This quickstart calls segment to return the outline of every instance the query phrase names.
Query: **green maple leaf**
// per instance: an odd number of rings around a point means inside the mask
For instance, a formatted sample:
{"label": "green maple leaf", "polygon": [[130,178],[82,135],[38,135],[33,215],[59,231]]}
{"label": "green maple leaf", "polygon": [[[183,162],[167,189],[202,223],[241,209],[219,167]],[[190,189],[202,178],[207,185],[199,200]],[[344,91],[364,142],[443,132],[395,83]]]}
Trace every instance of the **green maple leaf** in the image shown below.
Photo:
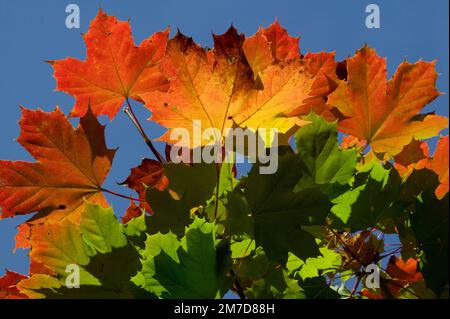
{"label": "green maple leaf", "polygon": [[350,181],[354,174],[357,160],[357,151],[354,149],[344,150],[340,150],[337,137],[337,122],[330,123],[314,113],[310,113],[305,119],[313,122],[301,128],[297,132],[295,136],[298,153],[306,168],[304,174],[298,184],[296,189],[300,189],[310,186],[323,185],[336,183],[344,185]]}
{"label": "green maple leaf", "polygon": [[277,265],[276,263],[268,258],[262,247],[256,247],[256,250],[252,251],[250,255],[246,257],[241,259],[234,269],[235,272],[239,278],[242,278],[247,281],[253,281],[259,279],[263,277],[272,271]]}
{"label": "green maple leaf", "polygon": [[190,205],[183,198],[179,199],[175,199],[167,190],[161,191],[154,189],[147,189],[147,199],[155,213],[148,218],[148,228],[147,230],[149,234],[154,234],[159,232],[164,233],[171,232],[181,236],[184,234],[185,228],[190,222]]}
{"label": "green maple leaf", "polygon": [[168,190],[161,191],[151,187],[147,191],[147,198],[154,212],[153,216],[149,217],[148,222],[148,233],[153,234],[158,232],[167,233],[170,231],[178,235],[182,236],[186,226],[191,222],[190,213],[190,209],[201,205],[205,205],[206,201],[212,197],[217,181],[217,174],[215,164],[209,164],[199,163],[192,166],[184,164],[176,164],[170,163],[163,166],[169,181],[169,189],[177,193],[178,199],[174,198]]}
{"label": "green maple leaf", "polygon": [[233,158],[230,155],[230,160],[227,162],[223,162],[220,167],[220,174],[219,187],[218,194],[219,196],[226,195],[226,193],[231,192],[232,192],[234,188],[238,183],[238,181],[234,176],[233,168],[235,164],[231,159]]}
{"label": "green maple leaf", "polygon": [[372,168],[367,172],[362,172],[356,175],[354,183],[350,189],[333,200],[334,205],[331,210],[334,215],[338,217],[343,224],[343,227],[347,227],[354,231],[364,229],[371,226],[375,226],[385,219],[398,217],[405,210],[405,203],[397,200],[400,190],[401,180],[396,170],[392,168],[385,169],[379,163],[373,163]]}
{"label": "green maple leaf", "polygon": [[223,233],[223,225],[227,220],[227,211],[226,207],[227,203],[227,198],[232,192],[235,187],[238,183],[238,181],[234,176],[233,168],[235,163],[230,158],[229,162],[224,162],[220,164],[219,173],[219,177],[218,182],[213,192],[213,196],[208,200],[207,199],[207,204],[203,211],[208,221],[215,221],[217,224],[219,233]]}
{"label": "green maple leaf", "polygon": [[418,170],[414,170],[411,174],[402,185],[400,191],[399,198],[404,201],[414,203],[416,199],[422,192],[427,191],[431,192],[435,190],[438,186],[440,184],[439,179],[436,173],[426,168]]}
{"label": "green maple leaf", "polygon": [[127,240],[123,230],[123,225],[119,223],[111,208],[107,209],[101,208],[100,206],[87,204],[84,212],[82,213],[80,225],[81,235],[84,242],[88,248],[89,255],[93,255],[110,253],[115,248],[120,248],[127,245]]}
{"label": "green maple leaf", "polygon": [[146,244],[147,248],[144,253],[143,268],[135,280],[147,290],[161,298],[221,298],[230,287],[230,282],[226,275],[227,268],[231,266],[229,244],[225,241],[215,240],[215,224],[207,222],[203,219],[195,218],[186,230],[185,235],[180,242],[173,233],[149,235]]}
{"label": "green maple leaf", "polygon": [[253,238],[254,228],[254,224],[253,220],[249,215],[249,208],[247,203],[244,197],[238,192],[231,192],[227,194],[225,208],[226,206],[227,218],[223,221],[221,221],[225,228],[228,233],[232,235],[242,236],[249,237]]}
{"label": "green maple leaf", "polygon": [[[99,206],[86,203],[85,210],[81,215],[80,224],[76,225],[67,220],[57,225],[50,226],[45,229],[49,237],[39,237],[37,245],[34,249],[33,257],[45,263],[46,267],[55,271],[60,276],[57,278],[46,275],[35,275],[23,283],[23,288],[33,293],[35,297],[62,298],[87,298],[97,296],[97,298],[129,298],[139,296],[151,297],[145,291],[141,291],[129,281],[135,274],[139,266],[139,256],[138,252],[125,235],[124,226],[120,224],[111,208],[104,209]],[[76,264],[80,269],[80,288],[72,289],[65,287],[65,281],[68,275],[65,268],[70,264]],[[58,239],[53,239],[53,233],[59,227],[63,237],[58,234]],[[39,245],[46,241],[42,250]]]}
{"label": "green maple leaf", "polygon": [[124,225],[123,226],[123,230],[128,239],[134,246],[138,251],[144,250],[145,242],[146,238],[149,227],[149,221],[150,217],[145,214],[141,214],[140,216],[133,218]]}
{"label": "green maple leaf", "polygon": [[281,269],[279,269],[271,272],[264,277],[259,279],[255,280],[252,284],[246,291],[249,298],[256,299],[296,299],[305,298],[298,284],[298,281],[289,277],[286,271]]}
{"label": "green maple leaf", "polygon": [[249,210],[254,221],[254,236],[257,246],[262,246],[269,257],[283,264],[287,261],[289,251],[303,259],[319,255],[319,251],[314,238],[310,233],[303,230],[301,226],[322,225],[331,207],[327,196],[318,188],[308,188],[295,193],[293,189],[302,175],[302,162],[297,154],[287,154],[280,157],[277,173],[269,175],[262,175],[258,173],[258,165],[254,166],[243,183],[243,192],[249,206]]}
{"label": "green maple leaf", "polygon": [[190,208],[202,205],[212,196],[217,183],[217,173],[215,164],[195,163],[191,166],[190,165],[169,163],[164,166],[165,173],[169,180],[169,188],[177,193],[184,202],[186,206]]}
{"label": "green maple leaf", "polygon": [[241,241],[232,241],[230,246],[232,255],[230,256],[234,259],[239,259],[244,258],[250,255],[255,249],[256,248],[254,239],[249,238],[247,238]]}
{"label": "green maple leaf", "polygon": [[448,285],[449,279],[448,275],[449,263],[449,198],[448,194],[442,199],[438,201],[433,192],[425,192],[416,202],[416,210],[410,217],[412,229],[419,244],[420,253],[420,269],[425,279],[426,286],[435,292],[438,296],[442,294],[446,285]]}
{"label": "green maple leaf", "polygon": [[321,254],[322,255],[314,258],[309,258],[304,261],[292,254],[289,254],[289,258],[286,266],[291,275],[296,278],[298,277],[304,280],[308,278],[312,278],[317,277],[326,273],[332,272],[336,272],[341,265],[341,256],[334,251],[325,247],[320,247],[319,249]]}

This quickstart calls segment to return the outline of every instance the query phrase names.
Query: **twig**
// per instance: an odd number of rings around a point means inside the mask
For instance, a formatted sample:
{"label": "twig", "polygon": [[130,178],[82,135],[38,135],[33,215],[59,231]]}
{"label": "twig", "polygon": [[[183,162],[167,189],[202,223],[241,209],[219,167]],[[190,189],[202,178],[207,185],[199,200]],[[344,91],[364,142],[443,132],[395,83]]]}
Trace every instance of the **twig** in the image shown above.
{"label": "twig", "polygon": [[164,159],[158,151],[157,151],[152,142],[148,137],[139,121],[136,116],[134,112],[128,97],[126,97],[127,106],[124,107],[123,110],[128,116],[137,129],[140,134],[143,138],[145,142],[160,163],[165,163]]}

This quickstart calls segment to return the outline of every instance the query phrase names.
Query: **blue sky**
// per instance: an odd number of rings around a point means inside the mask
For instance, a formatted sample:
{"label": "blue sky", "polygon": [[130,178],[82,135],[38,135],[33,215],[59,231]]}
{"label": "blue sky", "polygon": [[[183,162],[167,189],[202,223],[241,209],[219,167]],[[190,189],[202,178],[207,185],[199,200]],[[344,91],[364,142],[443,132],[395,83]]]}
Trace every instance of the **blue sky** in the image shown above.
{"label": "blue sky", "polygon": [[[303,54],[309,51],[335,51],[339,60],[351,55],[366,43],[375,48],[381,56],[387,57],[389,75],[393,73],[399,63],[406,59],[412,62],[419,60],[438,60],[437,67],[440,76],[437,84],[439,91],[446,93],[428,106],[425,111],[435,110],[440,114],[448,115],[449,67],[449,31],[448,0],[419,1],[415,0],[364,1],[360,0],[296,1],[253,1],[246,0],[210,1],[140,1],[132,0],[94,1],[90,0],[66,1],[42,0],[38,1],[0,0],[0,38],[2,42],[0,52],[0,91],[1,95],[0,138],[0,158],[11,160],[31,160],[30,156],[14,140],[19,134],[18,121],[20,117],[19,104],[32,108],[41,108],[50,112],[57,104],[67,113],[73,106],[74,100],[66,94],[54,91],[55,85],[51,68],[44,60],[60,59],[70,56],[85,59],[85,47],[80,33],[87,31],[90,20],[94,18],[99,8],[124,20],[130,18],[134,37],[138,43],[154,32],[171,26],[173,34],[177,28],[203,45],[212,46],[211,32],[222,33],[233,23],[236,28],[247,35],[254,34],[260,25],[268,26],[276,17],[290,34],[301,36],[300,49]],[[138,165],[142,158],[151,156],[146,146],[124,114],[120,113],[107,128],[107,139],[109,147],[120,147],[111,172],[105,184],[107,188],[124,192],[116,183],[126,178],[130,168]],[[15,227],[29,217],[18,217],[13,219],[0,220],[0,276],[5,268],[24,273],[28,273],[27,251],[20,250],[13,255]],[[365,6],[371,3],[379,4],[381,12],[381,29],[367,29],[365,25]],[[66,6],[73,2],[80,7],[81,19],[80,29],[69,29],[65,28]],[[157,137],[164,131],[154,123],[143,121],[149,137]],[[115,210],[122,213],[129,202],[116,198],[110,198]],[[149,112],[137,105],[138,116],[143,119],[148,118]],[[103,117],[102,122],[108,123]]]}

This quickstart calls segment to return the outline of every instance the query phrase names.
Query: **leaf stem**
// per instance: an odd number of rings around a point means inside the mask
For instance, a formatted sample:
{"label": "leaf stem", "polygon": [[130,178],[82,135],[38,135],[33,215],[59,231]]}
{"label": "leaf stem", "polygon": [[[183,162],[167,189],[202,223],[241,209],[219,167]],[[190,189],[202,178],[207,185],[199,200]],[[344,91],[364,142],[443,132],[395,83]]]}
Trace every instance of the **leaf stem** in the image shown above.
{"label": "leaf stem", "polygon": [[145,201],[138,198],[136,198],[129,196],[118,193],[104,188],[99,189],[103,192],[107,193],[123,198],[139,202],[145,202]]}
{"label": "leaf stem", "polygon": [[216,162],[216,167],[217,181],[215,195],[216,200],[215,201],[214,218],[214,220],[216,220],[218,211],[219,193],[220,181],[220,176],[221,166],[217,163]]}
{"label": "leaf stem", "polygon": [[360,283],[361,279],[361,278],[362,277],[358,276],[351,292],[349,296],[349,299],[352,299]]}
{"label": "leaf stem", "polygon": [[237,293],[241,300],[242,299],[246,299],[246,297],[243,289],[238,280],[236,275],[233,270],[232,268],[230,271],[230,273],[234,278],[235,276],[234,285]]}
{"label": "leaf stem", "polygon": [[123,109],[124,113],[126,113],[132,122],[135,126],[147,145],[160,163],[165,163],[165,161],[159,152],[157,151],[152,142],[148,137],[139,121],[136,116],[134,112],[128,97],[126,97],[126,101],[127,105]]}

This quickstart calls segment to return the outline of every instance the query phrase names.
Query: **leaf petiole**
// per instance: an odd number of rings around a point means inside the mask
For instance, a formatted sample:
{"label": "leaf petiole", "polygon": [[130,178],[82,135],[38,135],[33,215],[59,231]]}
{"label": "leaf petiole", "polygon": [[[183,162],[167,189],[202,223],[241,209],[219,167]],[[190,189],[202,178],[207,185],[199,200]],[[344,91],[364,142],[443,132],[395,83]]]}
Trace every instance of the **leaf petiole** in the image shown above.
{"label": "leaf petiole", "polygon": [[145,201],[138,198],[136,198],[129,196],[118,193],[104,188],[99,189],[103,192],[111,194],[116,196],[119,197],[135,201],[140,202],[145,202]]}

